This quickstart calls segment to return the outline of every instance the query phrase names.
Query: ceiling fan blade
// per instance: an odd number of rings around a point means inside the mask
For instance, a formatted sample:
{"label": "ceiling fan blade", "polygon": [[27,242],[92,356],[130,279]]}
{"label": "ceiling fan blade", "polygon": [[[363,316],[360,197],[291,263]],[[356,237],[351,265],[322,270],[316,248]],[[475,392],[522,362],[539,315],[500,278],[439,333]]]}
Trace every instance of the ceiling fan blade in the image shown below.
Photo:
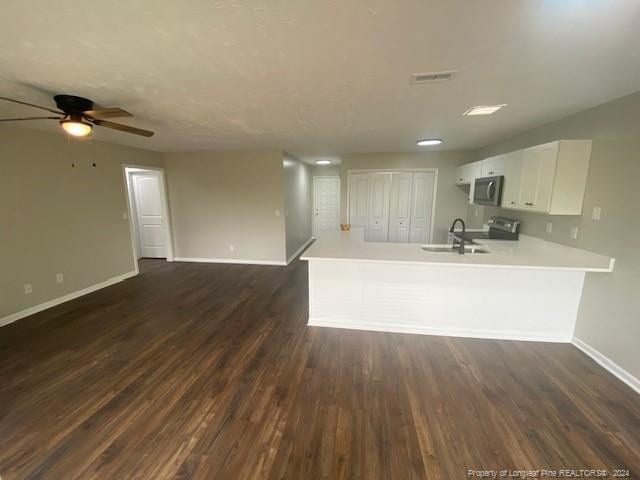
{"label": "ceiling fan blade", "polygon": [[154,135],[154,132],[129,126],[107,121],[95,119],[91,119],[92,123],[96,125],[105,127],[125,132],[143,136],[150,137]]}
{"label": "ceiling fan blade", "polygon": [[2,100],[19,104],[36,108],[54,113],[62,115],[65,115],[65,113],[54,109],[33,104],[17,100],[5,97],[0,97],[0,100]]}
{"label": "ceiling fan blade", "polygon": [[130,117],[134,115],[118,107],[106,107],[104,108],[96,108],[83,112],[83,114],[89,117],[97,119],[109,118],[122,117]]}
{"label": "ceiling fan blade", "polygon": [[64,117],[56,117],[51,116],[47,117],[35,117],[13,118],[0,118],[0,122],[20,121],[31,120],[53,119],[60,120],[64,119]]}

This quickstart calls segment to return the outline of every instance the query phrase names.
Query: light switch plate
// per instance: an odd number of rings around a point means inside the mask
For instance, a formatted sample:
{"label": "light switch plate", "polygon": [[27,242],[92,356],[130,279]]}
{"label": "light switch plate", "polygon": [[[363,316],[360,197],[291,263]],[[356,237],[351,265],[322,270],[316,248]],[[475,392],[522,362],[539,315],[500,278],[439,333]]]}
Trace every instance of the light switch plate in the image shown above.
{"label": "light switch plate", "polygon": [[552,232],[552,226],[553,226],[552,222],[547,222],[546,227],[546,232],[547,234],[551,234]]}
{"label": "light switch plate", "polygon": [[229,244],[229,249],[232,253],[235,249],[235,248],[233,244],[232,244],[230,246]]}
{"label": "light switch plate", "polygon": [[572,227],[571,230],[570,234],[571,238],[576,239],[578,238],[578,231],[579,231],[578,227]]}
{"label": "light switch plate", "polygon": [[28,295],[29,294],[31,294],[33,290],[32,288],[32,284],[29,283],[24,285],[24,293]]}
{"label": "light switch plate", "polygon": [[60,273],[56,274],[56,283],[59,284],[63,283],[64,282],[64,278],[63,273]]}
{"label": "light switch plate", "polygon": [[281,210],[277,209],[275,211],[275,216],[278,217],[280,216],[280,211]]}
{"label": "light switch plate", "polygon": [[601,208],[599,207],[594,207],[592,213],[592,220],[597,221],[599,221],[601,217]]}

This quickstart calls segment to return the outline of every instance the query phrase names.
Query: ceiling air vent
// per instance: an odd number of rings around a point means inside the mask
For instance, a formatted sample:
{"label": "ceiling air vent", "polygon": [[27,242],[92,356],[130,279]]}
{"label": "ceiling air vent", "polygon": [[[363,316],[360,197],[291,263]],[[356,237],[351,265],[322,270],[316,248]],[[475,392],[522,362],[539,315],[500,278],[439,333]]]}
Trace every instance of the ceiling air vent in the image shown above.
{"label": "ceiling air vent", "polygon": [[437,82],[451,80],[455,72],[451,71],[444,72],[420,73],[413,74],[411,78],[413,83],[422,83]]}

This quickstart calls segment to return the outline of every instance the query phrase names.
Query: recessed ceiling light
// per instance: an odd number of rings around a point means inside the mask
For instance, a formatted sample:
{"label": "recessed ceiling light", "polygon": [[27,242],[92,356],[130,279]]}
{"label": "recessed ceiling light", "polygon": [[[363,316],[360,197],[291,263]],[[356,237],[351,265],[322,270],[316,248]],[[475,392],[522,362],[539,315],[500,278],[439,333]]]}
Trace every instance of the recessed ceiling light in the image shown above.
{"label": "recessed ceiling light", "polygon": [[319,160],[315,162],[317,163],[315,164],[320,165],[327,165],[331,164],[331,161],[329,160]]}
{"label": "recessed ceiling light", "polygon": [[430,146],[442,144],[442,140],[440,139],[421,139],[423,140],[419,140],[416,142],[418,146]]}
{"label": "recessed ceiling light", "polygon": [[494,113],[502,108],[507,106],[507,104],[499,104],[501,105],[483,106],[476,106],[472,107],[463,113],[464,116],[487,115],[493,114]]}

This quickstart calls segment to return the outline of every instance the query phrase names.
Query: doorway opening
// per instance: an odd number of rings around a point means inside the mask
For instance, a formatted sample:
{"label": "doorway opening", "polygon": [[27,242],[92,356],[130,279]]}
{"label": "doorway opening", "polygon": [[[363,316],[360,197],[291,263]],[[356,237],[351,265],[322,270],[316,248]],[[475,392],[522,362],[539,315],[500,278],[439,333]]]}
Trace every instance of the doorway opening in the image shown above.
{"label": "doorway opening", "polygon": [[157,258],[173,261],[174,255],[171,235],[164,169],[160,168],[126,165],[123,168],[130,222],[129,223],[136,268],[138,271],[138,261],[142,258]]}

